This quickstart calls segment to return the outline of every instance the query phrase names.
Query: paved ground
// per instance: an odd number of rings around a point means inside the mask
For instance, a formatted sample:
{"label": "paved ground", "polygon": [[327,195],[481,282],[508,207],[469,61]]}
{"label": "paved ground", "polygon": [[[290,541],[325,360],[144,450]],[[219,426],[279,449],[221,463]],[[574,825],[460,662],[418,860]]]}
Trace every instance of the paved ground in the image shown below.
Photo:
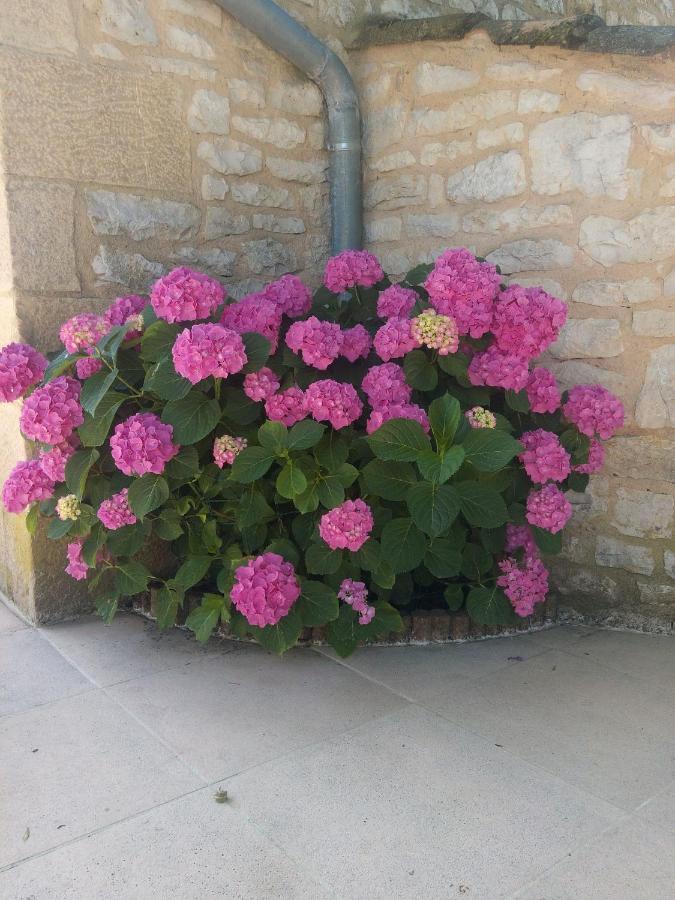
{"label": "paved ground", "polygon": [[[518,637],[458,645],[364,649],[343,664],[322,650],[299,649],[280,660],[255,647],[214,641],[203,649],[181,631],[161,636],[145,620],[123,615],[109,628],[92,619],[39,630],[30,629],[0,605],[0,896],[5,900],[132,898],[310,898],[314,900],[481,898],[670,900],[675,894],[673,839],[675,785],[673,781],[675,640],[667,637],[568,627]],[[219,789],[228,791],[228,803],[215,801]]]}

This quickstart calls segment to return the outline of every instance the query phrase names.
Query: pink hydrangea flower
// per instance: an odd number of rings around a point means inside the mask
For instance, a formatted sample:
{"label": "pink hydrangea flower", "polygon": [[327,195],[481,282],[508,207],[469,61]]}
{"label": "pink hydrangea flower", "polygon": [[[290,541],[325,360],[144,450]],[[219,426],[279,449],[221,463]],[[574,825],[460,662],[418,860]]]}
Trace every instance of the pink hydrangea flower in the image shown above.
{"label": "pink hydrangea flower", "polygon": [[138,317],[142,312],[146,305],[146,300],[142,297],[138,295],[128,295],[117,298],[104,314],[104,318],[109,328],[120,326],[129,322],[132,327],[127,332],[125,336],[125,340],[129,340],[140,335],[140,330],[135,327],[138,322]]}
{"label": "pink hydrangea flower", "polygon": [[589,452],[587,462],[572,467],[574,471],[581,474],[593,474],[599,471],[604,464],[605,452],[604,448],[598,440],[591,438],[590,443]]}
{"label": "pink hydrangea flower", "polygon": [[355,553],[367,541],[374,524],[372,513],[369,506],[361,499],[343,501],[341,505],[330,510],[321,517],[319,525],[320,536],[331,549],[348,549]]}
{"label": "pink hydrangea flower", "polygon": [[18,343],[11,343],[0,349],[0,402],[10,402],[23,395],[28,388],[41,380],[48,365],[47,359],[30,345]]}
{"label": "pink hydrangea flower", "polygon": [[277,348],[280,328],[283,314],[281,308],[272,300],[261,293],[247,295],[237,302],[226,306],[221,317],[221,324],[240,334],[255,332],[265,337],[270,343],[270,352],[274,353]]}
{"label": "pink hydrangea flower", "polygon": [[592,385],[582,384],[574,387],[569,391],[568,398],[563,407],[563,411],[566,418],[577,426],[580,432],[590,437],[596,435],[606,440],[612,437],[624,424],[624,411],[622,403],[616,396],[599,385]]}
{"label": "pink hydrangea flower", "polygon": [[65,569],[66,573],[76,580],[82,580],[86,579],[88,571],[88,567],[82,558],[81,553],[84,540],[80,539],[67,544],[67,552],[68,564]]}
{"label": "pink hydrangea flower", "polygon": [[518,355],[502,353],[495,345],[491,345],[485,350],[474,355],[468,367],[468,377],[473,385],[485,385],[518,391],[524,388],[528,379],[528,370],[527,361]]}
{"label": "pink hydrangea flower", "polygon": [[128,497],[128,489],[124,488],[101,503],[97,512],[97,517],[108,530],[116,530],[125,526],[132,525],[137,522],[137,518],[129,506]]}
{"label": "pink hydrangea flower", "polygon": [[363,325],[357,323],[357,325],[342,332],[342,340],[341,355],[351,362],[356,362],[357,359],[367,357],[370,351],[372,342],[370,335]]}
{"label": "pink hydrangea flower", "polygon": [[428,309],[411,320],[411,333],[418,344],[438,351],[438,355],[444,356],[457,352],[459,340],[456,322],[450,317],[438,314],[434,310]]}
{"label": "pink hydrangea flower", "polygon": [[158,280],[153,286],[150,297],[151,304],[157,316],[170,323],[208,318],[223,301],[225,294],[222,284],[208,276],[185,267],[178,267]]}
{"label": "pink hydrangea flower", "polygon": [[267,398],[265,402],[265,409],[268,419],[279,421],[288,427],[306,418],[308,414],[304,392],[300,388],[292,386]]}
{"label": "pink hydrangea flower", "polygon": [[49,451],[42,450],[39,455],[38,461],[44,473],[54,482],[61,482],[65,481],[65,468],[68,461],[73,455],[79,445],[79,439],[75,434],[71,434],[71,436],[65,441],[52,447]]}
{"label": "pink hydrangea flower", "polygon": [[81,381],[85,380],[98,372],[103,368],[103,364],[102,360],[97,358],[88,356],[77,360],[76,363],[76,370],[77,376]]}
{"label": "pink hydrangea flower", "polygon": [[256,402],[260,402],[267,399],[277,392],[280,386],[280,382],[276,374],[269,367],[264,367],[256,372],[250,373],[245,376],[243,384],[243,390],[247,397]]}
{"label": "pink hydrangea flower", "polygon": [[338,594],[338,598],[352,607],[355,611],[359,613],[359,624],[368,624],[373,618],[376,612],[375,607],[371,606],[367,603],[368,592],[365,583],[348,579],[344,579],[341,584]]}
{"label": "pink hydrangea flower", "polygon": [[540,559],[535,556],[526,556],[520,563],[514,557],[507,557],[498,563],[500,569],[503,574],[497,578],[497,585],[502,588],[510,601],[517,615],[524,617],[531,615],[534,611],[535,605],[545,599],[548,592],[548,571]]}
{"label": "pink hydrangea flower", "polygon": [[526,390],[531,410],[536,413],[553,413],[560,407],[560,391],[555,377],[551,371],[543,367],[538,367],[532,370],[526,386]]}
{"label": "pink hydrangea flower", "polygon": [[376,256],[366,251],[352,250],[345,250],[328,260],[324,271],[324,283],[327,288],[334,293],[340,293],[346,291],[355,286],[371,287],[384,278],[384,272]]}
{"label": "pink hydrangea flower", "polygon": [[430,427],[428,417],[425,411],[420,407],[415,404],[410,403],[394,404],[382,406],[372,411],[366,423],[366,430],[369,435],[377,430],[385,422],[394,418],[403,418],[418,422],[427,433],[430,431]]}
{"label": "pink hydrangea flower", "polygon": [[397,317],[406,318],[412,310],[418,298],[418,294],[413,289],[405,288],[397,284],[394,284],[387,288],[379,294],[377,302],[377,315],[382,318],[387,318]]}
{"label": "pink hydrangea flower", "polygon": [[375,409],[393,404],[405,404],[410,401],[412,394],[412,388],[407,384],[404,371],[400,366],[394,363],[385,363],[380,365],[372,366],[368,371],[361,384],[362,389],[368,398],[371,406]]}
{"label": "pink hydrangea flower", "polygon": [[492,327],[497,345],[502,352],[519,356],[528,359],[540,355],[557,337],[566,320],[567,314],[566,304],[537,287],[523,287],[515,283],[501,293],[495,305]]}
{"label": "pink hydrangea flower", "polygon": [[259,627],[275,624],[288,614],[302,592],[292,564],[284,560],[280,555],[270,552],[266,552],[235,570],[235,583],[230,594],[233,604],[250,624]]}
{"label": "pink hydrangea flower", "polygon": [[10,473],[3,486],[2,498],[5,507],[9,513],[20,513],[28,506],[34,502],[48,499],[52,496],[54,489],[54,482],[43,470],[37,460],[29,460],[17,463]]}
{"label": "pink hydrangea flower", "polygon": [[314,315],[305,320],[294,322],[288,330],[285,339],[288,346],[294,353],[299,353],[306,364],[324,371],[341,354],[343,343],[343,333],[339,325],[325,321],[321,321]]}
{"label": "pink hydrangea flower", "polygon": [[465,416],[470,426],[475,429],[486,428],[494,429],[496,426],[496,418],[492,412],[480,406],[475,406],[465,412]]}
{"label": "pink hydrangea flower", "polygon": [[530,478],[534,483],[543,483],[549,480],[562,481],[571,473],[571,461],[568,453],[561,444],[556,434],[542,429],[537,429],[522,434],[519,440],[525,447],[525,451],[518,456]]}
{"label": "pink hydrangea flower", "polygon": [[207,377],[224,378],[241,370],[248,361],[243,341],[237,332],[218,324],[198,324],[184,330],[177,336],[172,349],[172,357],[176,372],[195,384]]}
{"label": "pink hydrangea flower", "polygon": [[20,418],[21,431],[27,438],[51,445],[59,444],[66,440],[85,419],[79,402],[80,394],[80,385],[78,381],[68,376],[59,376],[33,392],[24,402]]}
{"label": "pink hydrangea flower", "polygon": [[297,318],[308,313],[312,305],[312,295],[310,290],[296,275],[288,274],[266,286],[263,291],[264,297],[273,301],[285,315],[291,318]]}
{"label": "pink hydrangea flower", "polygon": [[455,321],[460,335],[468,334],[474,338],[479,338],[491,329],[494,301],[498,293],[501,279],[494,266],[486,262],[479,262],[468,250],[460,248],[448,250],[439,256],[424,285],[429,295],[431,304],[439,313],[452,317]]}
{"label": "pink hydrangea flower", "polygon": [[553,484],[548,484],[539,490],[530,491],[526,503],[526,518],[530,524],[554,533],[559,532],[566,524],[572,514],[572,506],[557,486]]}
{"label": "pink hydrangea flower", "polygon": [[527,556],[539,557],[539,551],[533,537],[529,526],[525,525],[517,525],[509,523],[506,527],[505,549],[507,553],[512,553],[522,548]]}
{"label": "pink hydrangea flower", "polygon": [[334,429],[340,429],[349,425],[359,418],[363,409],[362,404],[355,389],[351,384],[338,382],[330,379],[325,379],[311,383],[305,392],[305,401],[307,410],[316,421],[328,421]]}
{"label": "pink hydrangea flower", "polygon": [[399,358],[404,356],[413,349],[420,345],[412,333],[411,323],[409,319],[393,317],[380,327],[376,333],[373,342],[376,353],[385,362],[395,358]]}
{"label": "pink hydrangea flower", "polygon": [[245,438],[231,436],[226,434],[215,439],[213,447],[213,456],[215,464],[221,469],[226,465],[232,465],[234,461],[241,451],[247,447],[248,443]]}
{"label": "pink hydrangea flower", "polygon": [[117,425],[110,441],[112,457],[118,469],[128,475],[143,475],[147,473],[161,474],[164,470],[166,463],[176,455],[180,448],[172,442],[173,430],[172,425],[164,424],[155,413],[144,412],[133,415]]}
{"label": "pink hydrangea flower", "polygon": [[105,336],[109,328],[103,316],[90,313],[82,313],[74,316],[62,325],[59,333],[60,339],[69,353],[74,353],[93,350],[101,338]]}

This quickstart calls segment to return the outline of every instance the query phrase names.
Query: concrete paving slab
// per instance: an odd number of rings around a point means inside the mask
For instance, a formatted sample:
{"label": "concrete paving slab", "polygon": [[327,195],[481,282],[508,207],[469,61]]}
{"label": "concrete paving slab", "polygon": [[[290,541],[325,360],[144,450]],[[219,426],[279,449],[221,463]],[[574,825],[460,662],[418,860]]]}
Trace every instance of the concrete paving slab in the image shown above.
{"label": "concrete paving slab", "polygon": [[110,694],[149,726],[209,780],[227,776],[311,743],[328,738],[406,705],[404,700],[310,650],[301,648],[280,659],[258,647],[239,645],[239,651],[169,671],[143,677],[109,688]]}
{"label": "concrete paving slab", "polygon": [[177,667],[216,655],[237,651],[245,645],[213,640],[204,645],[196,641],[191,633],[177,629],[162,633],[153,622],[132,614],[120,614],[107,627],[98,616],[84,617],[74,622],[64,623],[42,629],[44,636],[60,651],[99,685],[106,686],[155,672]]}
{"label": "concrete paving slab", "polygon": [[0,720],[0,790],[3,813],[0,817],[0,867],[58,845],[82,834],[202,786],[204,782],[101,691],[90,692],[54,702]]}
{"label": "concrete paving slab", "polygon": [[637,636],[634,632],[627,632],[599,629],[592,632],[583,640],[565,649],[572,654],[586,656],[592,661],[622,673],[647,680],[673,692],[673,699],[675,699],[675,642],[670,635],[646,634],[636,640]]}
{"label": "concrete paving slab", "polygon": [[0,634],[10,633],[18,630],[25,629],[29,627],[18,615],[0,600]]}
{"label": "concrete paving slab", "polygon": [[217,897],[235,900],[327,900],[336,896],[325,892],[322,886],[307,874],[302,865],[286,856],[268,840],[251,827],[228,805],[215,803],[213,788],[208,788],[141,814],[0,873],[0,895],[7,900],[108,900],[146,900]]}
{"label": "concrete paving slab", "polygon": [[661,690],[644,681],[617,673],[586,658],[554,650],[481,679],[466,683],[461,691],[453,691],[452,686],[424,696],[423,702],[432,709],[575,785],[630,811],[666,786],[672,778],[672,756],[675,749],[675,709],[665,701]]}
{"label": "concrete paving slab", "polygon": [[293,856],[302,856],[341,898],[442,898],[463,895],[480,898],[501,898],[552,865],[563,854],[616,822],[622,814],[615,807],[589,796],[424,709],[411,706],[331,740],[256,768],[226,782],[234,807]]}
{"label": "concrete paving slab", "polygon": [[671,835],[675,847],[675,781],[663,791],[656,795],[636,811],[637,816],[659,827],[663,833]]}
{"label": "concrete paving slab", "polygon": [[581,844],[560,863],[535,882],[513,895],[520,900],[579,900],[584,897],[599,900],[666,900],[672,896],[675,883],[675,859],[672,842],[664,837],[657,828],[641,822],[627,821],[607,831],[597,840],[587,845]]}
{"label": "concrete paving slab", "polygon": [[92,683],[72,666],[33,629],[27,628],[0,635],[0,717],[91,690]]}

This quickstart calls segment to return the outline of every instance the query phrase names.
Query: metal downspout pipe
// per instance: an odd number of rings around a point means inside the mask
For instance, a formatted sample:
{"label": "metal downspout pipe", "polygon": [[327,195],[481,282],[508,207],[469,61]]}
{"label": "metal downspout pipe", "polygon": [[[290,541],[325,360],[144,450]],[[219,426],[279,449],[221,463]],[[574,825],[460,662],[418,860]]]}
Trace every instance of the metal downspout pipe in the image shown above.
{"label": "metal downspout pipe", "polygon": [[330,154],[331,226],[331,247],[333,254],[345,249],[358,249],[362,247],[362,191],[360,115],[358,98],[353,81],[347,69],[339,57],[302,25],[270,0],[215,0],[215,2],[261,40],[296,66],[318,85],[324,95],[328,116],[328,147]]}

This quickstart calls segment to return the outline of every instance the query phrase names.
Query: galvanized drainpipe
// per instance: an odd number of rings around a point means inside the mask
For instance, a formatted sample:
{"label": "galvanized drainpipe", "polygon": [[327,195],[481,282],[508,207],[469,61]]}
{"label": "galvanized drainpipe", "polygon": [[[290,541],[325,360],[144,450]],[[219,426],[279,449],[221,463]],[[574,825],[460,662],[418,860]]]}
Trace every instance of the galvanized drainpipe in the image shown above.
{"label": "galvanized drainpipe", "polygon": [[334,254],[345,249],[359,249],[362,245],[362,190],[360,118],[358,96],[351,76],[339,57],[302,25],[270,0],[214,0],[222,8],[261,40],[296,66],[320,87],[326,103],[328,115],[328,148],[330,152],[331,230],[331,247]]}

